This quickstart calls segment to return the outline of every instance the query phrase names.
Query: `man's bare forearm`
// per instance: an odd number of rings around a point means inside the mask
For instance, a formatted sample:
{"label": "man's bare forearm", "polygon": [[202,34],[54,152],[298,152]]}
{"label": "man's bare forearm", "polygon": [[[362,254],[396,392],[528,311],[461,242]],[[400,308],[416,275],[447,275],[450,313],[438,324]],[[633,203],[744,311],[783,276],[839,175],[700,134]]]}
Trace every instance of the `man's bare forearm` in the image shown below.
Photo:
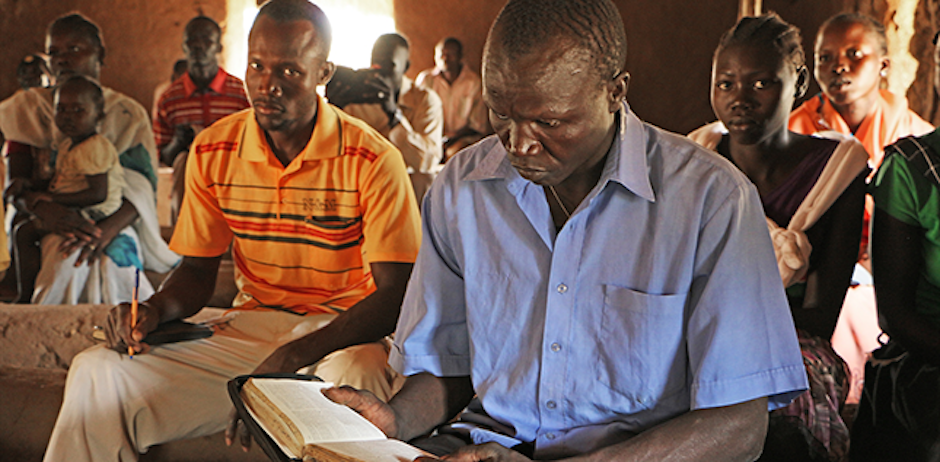
{"label": "man's bare forearm", "polygon": [[216,257],[184,257],[179,266],[171,272],[158,291],[145,303],[149,306],[160,311],[160,323],[191,316],[201,310],[209,300],[214,292],[221,256]]}
{"label": "man's bare forearm", "polygon": [[371,268],[377,288],[374,292],[346,311],[338,315],[330,324],[286,345],[287,350],[284,365],[285,370],[295,370],[315,363],[332,352],[355,345],[378,341],[394,331],[400,312],[406,286],[413,265],[409,263],[374,263]]}
{"label": "man's bare forearm", "polygon": [[181,146],[176,142],[170,142],[159,149],[161,162],[168,166],[172,166],[177,156],[188,149],[187,147]]}
{"label": "man's bare forearm", "polygon": [[767,429],[768,415],[766,397],[726,407],[692,411],[663,423],[624,442],[609,446],[585,455],[569,459],[573,462],[630,461],[658,461],[667,462],[690,461],[752,461],[760,456]]}
{"label": "man's bare forearm", "polygon": [[389,403],[393,410],[398,431],[396,438],[406,441],[428,433],[437,426],[451,419],[469,403],[474,394],[471,379],[467,376],[442,378],[426,373],[409,376],[402,389]]}

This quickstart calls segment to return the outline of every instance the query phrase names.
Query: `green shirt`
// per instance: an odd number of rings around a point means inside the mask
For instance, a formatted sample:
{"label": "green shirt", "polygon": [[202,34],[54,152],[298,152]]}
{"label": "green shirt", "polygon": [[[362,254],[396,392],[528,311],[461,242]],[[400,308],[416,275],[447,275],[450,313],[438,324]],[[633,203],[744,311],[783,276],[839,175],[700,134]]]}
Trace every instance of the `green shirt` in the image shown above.
{"label": "green shirt", "polygon": [[[869,188],[874,200],[877,212],[883,212],[907,224],[921,228],[924,232],[921,244],[924,264],[916,291],[915,303],[917,312],[931,319],[936,326],[940,327],[940,187],[926,176],[923,167],[918,168],[914,163],[915,156],[922,156],[919,152],[887,155]],[[917,140],[933,148],[936,153],[940,153],[940,131],[935,131]]]}

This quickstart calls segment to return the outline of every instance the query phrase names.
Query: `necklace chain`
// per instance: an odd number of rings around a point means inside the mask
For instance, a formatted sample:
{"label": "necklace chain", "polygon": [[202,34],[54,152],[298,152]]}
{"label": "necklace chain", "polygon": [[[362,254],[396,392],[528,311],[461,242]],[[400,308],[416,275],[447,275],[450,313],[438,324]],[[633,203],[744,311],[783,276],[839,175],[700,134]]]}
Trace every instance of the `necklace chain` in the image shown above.
{"label": "necklace chain", "polygon": [[561,200],[559,196],[555,190],[553,186],[549,185],[548,188],[566,216],[566,220],[571,218],[571,215],[566,207]]}

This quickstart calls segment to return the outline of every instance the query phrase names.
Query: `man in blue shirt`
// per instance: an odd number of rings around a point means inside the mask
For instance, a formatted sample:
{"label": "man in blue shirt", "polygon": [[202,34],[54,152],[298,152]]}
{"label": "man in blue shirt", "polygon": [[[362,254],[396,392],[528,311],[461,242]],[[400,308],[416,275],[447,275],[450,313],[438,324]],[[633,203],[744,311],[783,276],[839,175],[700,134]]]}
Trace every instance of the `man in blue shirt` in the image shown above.
{"label": "man in blue shirt", "polygon": [[543,460],[580,456],[590,460],[753,460],[761,453],[769,410],[784,406],[807,386],[803,364],[756,189],[731,164],[679,137],[643,123],[626,106],[625,35],[621,18],[611,0],[511,0],[500,13],[486,42],[483,70],[484,99],[496,134],[451,159],[423,201],[424,237],[398,325],[391,364],[409,378],[388,406],[364,393],[346,389],[329,390],[326,395],[359,411],[391,436],[409,441],[451,418],[478,395],[478,416],[491,425],[465,425],[471,445],[459,449],[451,460],[526,460],[524,454]]}

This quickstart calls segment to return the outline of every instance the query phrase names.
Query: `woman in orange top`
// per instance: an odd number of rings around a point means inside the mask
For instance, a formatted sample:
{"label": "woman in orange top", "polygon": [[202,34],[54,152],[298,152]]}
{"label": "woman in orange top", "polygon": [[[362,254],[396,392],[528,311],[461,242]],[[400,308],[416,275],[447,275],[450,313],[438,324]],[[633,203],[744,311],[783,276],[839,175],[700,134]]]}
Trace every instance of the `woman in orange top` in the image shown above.
{"label": "woman in orange top", "polygon": [[821,27],[817,36],[815,51],[815,77],[823,91],[792,112],[789,124],[790,130],[804,134],[813,134],[829,131],[855,136],[865,147],[869,154],[873,168],[880,164],[884,147],[905,136],[926,134],[934,128],[909,108],[905,97],[880,89],[882,80],[887,74],[890,64],[887,54],[887,43],[884,28],[878,21],[862,14],[844,13],[828,19]]}

